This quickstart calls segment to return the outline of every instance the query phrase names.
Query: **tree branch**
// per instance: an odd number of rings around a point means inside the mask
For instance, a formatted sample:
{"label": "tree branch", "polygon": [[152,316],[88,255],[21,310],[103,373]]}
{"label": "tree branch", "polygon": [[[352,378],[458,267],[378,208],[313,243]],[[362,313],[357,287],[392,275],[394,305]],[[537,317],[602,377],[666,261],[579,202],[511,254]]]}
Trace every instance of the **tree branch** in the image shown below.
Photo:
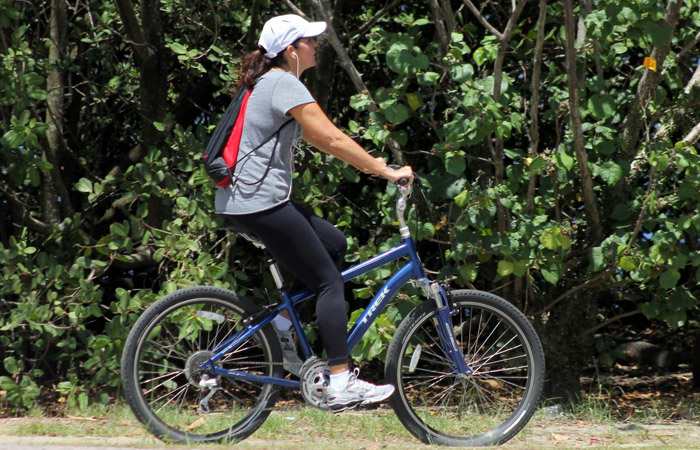
{"label": "tree branch", "polygon": [[643,313],[638,309],[620,314],[610,318],[591,328],[587,330],[580,334],[580,337],[584,337],[589,335],[609,325],[610,324],[627,317],[637,315]]}
{"label": "tree branch", "polygon": [[[530,140],[528,152],[529,157],[534,158],[538,155],[539,137],[539,95],[543,47],[545,35],[545,26],[546,18],[547,0],[540,0],[539,14],[537,23],[538,29],[534,53],[533,70],[531,87],[532,93],[529,115],[530,116],[529,139]],[[526,214],[533,211],[537,176],[533,174],[529,181],[526,208]]]}
{"label": "tree branch", "polygon": [[444,56],[447,52],[447,49],[449,45],[450,39],[449,33],[448,33],[442,10],[437,0],[428,0],[430,10],[435,24],[436,32],[438,39],[439,53],[440,57]]}
{"label": "tree branch", "polygon": [[603,282],[617,269],[614,265],[603,272],[599,273],[599,274],[583,283],[572,288],[558,297],[550,303],[540,310],[534,313],[535,316],[543,314],[551,310],[557,304],[579,291]]}
{"label": "tree branch", "polygon": [[700,42],[700,32],[698,32],[693,39],[686,44],[683,48],[676,56],[676,63],[677,63]]}
{"label": "tree branch", "polygon": [[582,128],[582,120],[579,107],[579,94],[577,76],[577,60],[575,46],[575,27],[572,0],[564,0],[564,8],[566,35],[566,54],[570,117],[572,131],[574,138],[574,147],[581,176],[584,203],[595,242],[600,242],[604,238],[604,234],[598,210],[591,172],[588,166],[588,157],[585,146]]}
{"label": "tree branch", "polygon": [[19,193],[15,192],[6,184],[0,179],[0,192],[2,192],[7,200],[20,212],[22,223],[30,229],[45,235],[51,234],[52,228],[50,225],[35,218],[28,212],[28,209],[24,203],[18,199]]}
{"label": "tree branch", "polygon": [[488,22],[488,21],[474,5],[471,0],[462,0],[467,7],[477,19],[485,28],[499,39],[499,41],[504,39],[504,34],[499,31]]}
{"label": "tree branch", "polygon": [[700,123],[699,123],[694,126],[694,127],[683,140],[683,142],[690,145],[694,145],[698,140],[700,137]]}
{"label": "tree branch", "polygon": [[628,114],[623,121],[622,126],[622,141],[627,144],[625,151],[630,158],[635,154],[640,137],[644,112],[657,87],[663,79],[662,70],[664,62],[670,50],[674,31],[679,19],[680,9],[684,2],[677,0],[669,0],[666,9],[664,20],[670,27],[670,32],[666,42],[661,46],[652,50],[651,57],[657,61],[659,71],[644,70],[640,81],[638,87],[635,100]]}
{"label": "tree branch", "polygon": [[143,34],[143,30],[135,13],[135,7],[131,0],[115,0],[118,10],[120,16],[124,25],[127,36],[130,41],[132,47],[140,64],[151,56],[151,52]]}
{"label": "tree branch", "polygon": [[[372,102],[369,107],[370,111],[376,110],[377,106],[369,93],[369,90],[363,80],[361,75],[355,66],[339,38],[328,12],[329,5],[327,5],[327,0],[311,0],[318,14],[328,24],[327,34],[328,40],[340,59],[340,66],[348,73],[355,88],[358,93],[366,92]],[[394,157],[396,163],[402,165],[406,164],[403,154],[396,142],[390,139],[387,143]]]}
{"label": "tree branch", "polygon": [[[390,3],[388,3],[380,10],[367,22],[361,26],[357,33],[358,36],[362,36],[376,24],[381,18],[398,5],[402,3],[405,0],[395,0]],[[352,49],[360,40],[354,40],[348,43],[350,49]]]}
{"label": "tree branch", "polygon": [[693,88],[700,85],[700,65],[698,65],[694,73],[684,89],[684,93],[689,95]]}

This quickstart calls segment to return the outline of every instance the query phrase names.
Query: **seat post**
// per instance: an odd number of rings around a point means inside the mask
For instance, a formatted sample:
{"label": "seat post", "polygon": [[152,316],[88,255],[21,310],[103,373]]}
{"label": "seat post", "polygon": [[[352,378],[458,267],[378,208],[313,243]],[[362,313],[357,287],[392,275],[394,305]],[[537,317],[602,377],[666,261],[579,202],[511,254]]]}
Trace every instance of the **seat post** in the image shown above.
{"label": "seat post", "polygon": [[267,262],[269,269],[278,290],[282,290],[284,285],[284,281],[281,272],[277,263],[274,258],[270,258]]}
{"label": "seat post", "polygon": [[284,281],[282,274],[276,261],[267,251],[266,246],[255,236],[251,234],[243,232],[232,227],[228,227],[229,231],[236,232],[237,234],[251,242],[255,246],[263,250],[269,258],[267,260],[267,264],[268,266],[276,286],[278,290],[282,290],[284,285]]}

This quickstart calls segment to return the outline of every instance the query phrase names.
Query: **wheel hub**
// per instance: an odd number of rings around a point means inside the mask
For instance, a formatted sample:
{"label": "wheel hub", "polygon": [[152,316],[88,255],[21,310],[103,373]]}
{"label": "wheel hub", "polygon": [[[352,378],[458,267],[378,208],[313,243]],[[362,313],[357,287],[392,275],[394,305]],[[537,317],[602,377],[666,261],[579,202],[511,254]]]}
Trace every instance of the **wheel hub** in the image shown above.
{"label": "wheel hub", "polygon": [[199,367],[214,355],[211,351],[205,350],[200,350],[191,355],[188,359],[185,365],[185,375],[190,384],[198,388],[200,387],[200,381],[203,375],[207,374],[207,370],[203,370]]}

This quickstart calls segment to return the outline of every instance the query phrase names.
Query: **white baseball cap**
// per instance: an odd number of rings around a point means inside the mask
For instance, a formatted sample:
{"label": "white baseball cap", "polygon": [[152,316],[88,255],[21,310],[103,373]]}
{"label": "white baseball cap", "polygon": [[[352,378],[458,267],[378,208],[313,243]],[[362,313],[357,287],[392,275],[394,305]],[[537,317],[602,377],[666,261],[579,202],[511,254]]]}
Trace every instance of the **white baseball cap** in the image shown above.
{"label": "white baseball cap", "polygon": [[258,44],[265,50],[265,57],[272,59],[289,46],[301,38],[312,38],[320,35],[326,31],[327,26],[326,22],[309,22],[300,16],[292,14],[287,15],[276,16],[266,22],[263,27]]}

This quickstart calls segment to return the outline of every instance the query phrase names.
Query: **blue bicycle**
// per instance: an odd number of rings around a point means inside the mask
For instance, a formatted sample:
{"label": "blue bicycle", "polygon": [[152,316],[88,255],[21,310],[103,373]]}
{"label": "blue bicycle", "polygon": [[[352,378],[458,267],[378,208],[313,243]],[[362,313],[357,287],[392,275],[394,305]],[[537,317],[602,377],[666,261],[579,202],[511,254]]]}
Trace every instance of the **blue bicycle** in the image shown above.
{"label": "blue bicycle", "polygon": [[[277,264],[271,259],[268,265],[279,291],[279,302],[262,307],[226,289],[211,287],[192,287],[179,290],[153,303],[136,322],[128,337],[122,357],[122,379],[125,399],[138,419],[158,438],[186,443],[241,441],[258,429],[272,411],[281,388],[300,389],[306,403],[325,410],[325,388],[328,371],[326,362],[314,354],[295,309],[300,303],[312,297],[312,291],[288,292]],[[404,217],[412,185],[398,185],[397,214],[402,244],[342,272],[347,281],[399,259],[406,262],[377,293],[348,334],[348,349],[353,349],[401,286],[411,281],[421,288],[425,300],[405,317],[394,334],[387,353],[384,378],[397,388],[389,402],[405,428],[424,443],[455,446],[498,445],[515,436],[533,415],[542,390],[545,362],[539,338],[525,316],[510,303],[490,293],[472,290],[453,290],[427,277]],[[288,311],[305,359],[298,379],[285,378],[279,341],[270,322],[282,311]]]}

